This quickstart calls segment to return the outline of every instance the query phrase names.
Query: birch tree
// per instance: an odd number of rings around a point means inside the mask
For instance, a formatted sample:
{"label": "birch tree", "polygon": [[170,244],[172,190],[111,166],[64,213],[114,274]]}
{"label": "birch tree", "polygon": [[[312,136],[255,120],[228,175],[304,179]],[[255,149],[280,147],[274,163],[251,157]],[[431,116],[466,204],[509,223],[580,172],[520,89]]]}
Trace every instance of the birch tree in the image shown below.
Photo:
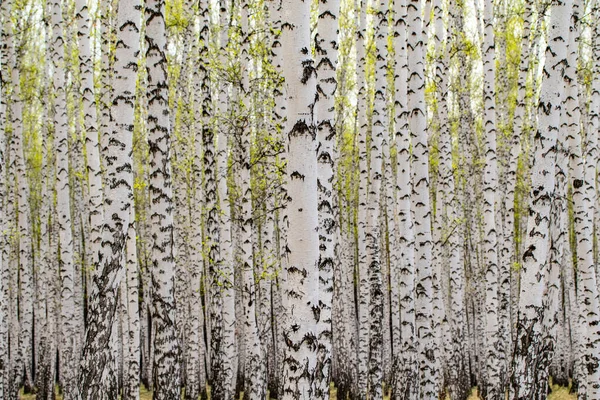
{"label": "birch tree", "polygon": [[498,176],[496,152],[496,128],[495,53],[493,16],[493,1],[486,1],[484,5],[484,36],[483,47],[484,91],[485,145],[485,161],[483,185],[483,192],[484,236],[484,247],[486,263],[486,323],[487,395],[490,399],[502,398],[504,391],[501,384],[500,355],[502,351],[499,333],[498,319],[499,315],[498,296],[499,289],[497,236],[496,225],[496,194],[498,182]]}
{"label": "birch tree", "polygon": [[372,122],[372,135],[370,149],[370,168],[366,233],[369,286],[370,295],[369,310],[369,398],[382,399],[382,388],[383,370],[382,361],[383,339],[382,331],[383,307],[383,280],[381,268],[380,239],[382,229],[379,223],[381,183],[383,172],[382,148],[384,137],[387,133],[388,122],[387,115],[388,111],[386,106],[387,96],[386,84],[387,80],[387,67],[388,9],[386,1],[380,1],[377,7],[377,11],[375,39],[376,52],[375,73],[375,94]]}
{"label": "birch tree", "polygon": [[53,92],[55,96],[53,107],[54,139],[54,148],[57,152],[56,161],[56,171],[57,221],[59,230],[61,293],[61,319],[60,342],[59,346],[61,357],[62,383],[64,396],[68,399],[77,399],[76,364],[78,358],[76,337],[78,333],[75,323],[75,301],[74,284],[76,271],[74,262],[69,179],[69,156],[68,129],[65,88],[63,13],[60,1],[54,1],[52,5],[52,34]]}
{"label": "birch tree", "polygon": [[43,400],[54,398],[56,386],[65,399],[141,399],[140,379],[152,397],[163,398],[233,397],[295,399],[325,399],[336,392],[337,397],[400,398],[466,398],[475,385],[486,398],[510,398],[555,399],[556,385],[568,385],[583,399],[597,398],[598,366],[597,309],[600,301],[597,260],[598,202],[598,74],[597,5],[573,0],[535,5],[514,0],[477,2],[388,0],[270,1],[146,1],[1,1],[0,120],[0,396],[11,400],[32,389]]}
{"label": "birch tree", "polygon": [[532,167],[532,179],[529,206],[530,211],[527,227],[526,251],[523,255],[523,264],[521,272],[521,287],[519,303],[519,313],[511,383],[511,395],[517,398],[545,398],[546,392],[548,363],[551,356],[552,338],[545,336],[541,326],[544,312],[543,293],[548,267],[550,205],[554,190],[555,177],[554,172],[556,156],[555,149],[557,139],[563,92],[560,79],[567,52],[568,24],[572,3],[568,0],[556,2],[552,8],[548,43],[538,110],[539,123],[534,145],[534,157],[536,161]]}
{"label": "birch tree", "polygon": [[105,376],[107,363],[111,363],[110,338],[117,305],[117,292],[125,269],[124,262],[124,250],[129,227],[133,193],[132,146],[137,70],[137,58],[139,54],[141,13],[139,3],[135,1],[120,1],[118,5],[117,20],[117,45],[114,67],[114,91],[111,111],[114,121],[112,130],[107,133],[106,147],[103,151],[107,184],[104,195],[105,202],[104,215],[111,217],[105,218],[102,231],[102,246],[99,256],[99,265],[94,274],[93,285],[88,303],[88,322],[79,377],[79,389],[82,398],[117,398],[117,393],[111,383],[113,378]]}
{"label": "birch tree", "polygon": [[[218,199],[218,240],[216,244],[218,248],[218,256],[214,273],[213,301],[211,319],[211,340],[213,344],[212,366],[214,384],[211,393],[217,399],[228,399],[232,397],[236,388],[235,347],[235,311],[233,254],[230,194],[228,183],[228,133],[225,125],[221,123],[217,140],[216,166]],[[219,62],[225,66],[227,62],[228,23],[229,15],[226,2],[221,2],[219,12],[220,23],[219,40]],[[220,115],[225,115],[227,111],[229,83],[220,82],[218,97],[218,111]]]}
{"label": "birch tree", "polygon": [[[187,364],[185,395],[187,399],[196,400],[200,395],[205,396],[206,380],[206,349],[203,332],[205,319],[202,301],[202,282],[206,291],[208,280],[204,272],[205,253],[203,247],[203,225],[197,222],[192,230],[192,234],[190,246],[191,282],[190,316],[191,320],[188,342],[190,354]],[[193,95],[196,102],[193,112],[199,111],[199,114],[204,115],[208,114],[209,109],[205,110],[205,91],[209,76],[204,60],[201,56],[207,51],[208,43],[208,3],[203,1],[198,4],[197,11],[201,18],[200,36],[198,41],[193,42],[192,62],[200,63],[193,76]],[[196,132],[194,136],[194,158],[192,166],[192,170],[195,180],[195,185],[193,189],[192,221],[202,221],[206,190],[203,184],[203,167],[202,162],[203,150],[203,138],[202,131],[207,125],[208,118],[204,117],[195,122]]]}
{"label": "birch tree", "polygon": [[434,396],[439,384],[435,363],[434,340],[431,323],[433,308],[432,270],[431,263],[432,248],[431,225],[431,211],[429,195],[429,179],[428,175],[429,165],[428,134],[425,111],[424,87],[425,83],[424,68],[425,57],[423,48],[426,35],[422,22],[420,1],[411,0],[407,5],[408,33],[407,52],[408,62],[408,97],[409,127],[411,135],[413,149],[412,158],[413,167],[412,171],[412,204],[411,208],[414,213],[415,253],[415,286],[416,332],[418,339],[419,384],[421,396],[428,397]]}
{"label": "birch tree", "polygon": [[[6,179],[5,174],[5,159],[6,129],[4,124],[4,120],[6,115],[6,106],[4,94],[5,86],[2,74],[3,70],[2,57],[0,57],[0,122],[2,122],[0,129],[0,233],[0,320],[5,321],[9,319],[6,311],[8,287],[7,282],[8,271],[7,264],[3,259],[5,242],[5,201],[6,194],[5,183]],[[7,391],[6,378],[8,362],[8,335],[7,324],[4,322],[0,328],[0,398],[8,397]],[[0,22],[0,35],[4,35],[2,22]],[[0,19],[5,16],[0,14]],[[0,12],[5,11],[0,8]]]}
{"label": "birch tree", "polygon": [[396,55],[395,88],[395,132],[397,159],[397,197],[396,201],[398,224],[397,250],[399,254],[400,274],[397,278],[399,287],[398,294],[400,300],[399,331],[401,360],[399,360],[396,396],[407,399],[416,398],[419,392],[418,381],[415,300],[414,294],[415,284],[415,245],[414,228],[412,212],[412,173],[410,149],[411,141],[409,126],[408,89],[408,76],[409,72],[407,38],[407,5],[405,0],[399,0],[394,3],[395,16],[394,37]]}
{"label": "birch tree", "polygon": [[16,223],[14,231],[16,269],[11,268],[14,279],[11,283],[11,288],[13,292],[12,313],[13,321],[10,340],[11,344],[11,364],[13,376],[9,380],[9,386],[13,396],[21,381],[30,392],[31,384],[31,349],[29,345],[32,339],[33,321],[33,257],[31,245],[31,230],[29,200],[29,185],[27,180],[25,154],[25,135],[23,118],[24,113],[21,84],[21,60],[24,37],[23,33],[19,38],[18,27],[10,20],[13,15],[17,16],[22,14],[17,3],[9,3],[7,7],[12,15],[7,16],[8,33],[12,36],[9,45],[11,67],[10,75],[12,86],[10,114],[10,120],[12,132],[9,148],[12,154],[9,164],[11,177],[14,181],[14,197],[11,206],[16,208],[14,214],[9,211],[7,215],[16,215]]}
{"label": "birch tree", "polygon": [[103,209],[102,175],[101,174],[98,135],[98,120],[96,103],[95,99],[94,74],[91,46],[91,21],[89,13],[88,2],[84,0],[78,0],[76,5],[77,13],[79,65],[81,82],[80,87],[83,116],[83,125],[87,165],[87,187],[85,191],[87,197],[89,235],[89,249],[86,249],[86,265],[97,267],[99,253],[101,246],[101,230],[104,218]]}
{"label": "birch tree", "polygon": [[[596,188],[597,132],[592,131],[587,134],[585,147],[582,142],[580,124],[580,111],[578,101],[578,86],[576,68],[578,59],[576,41],[580,29],[579,12],[579,0],[574,0],[570,26],[568,55],[564,75],[566,84],[564,101],[571,160],[569,167],[572,182],[573,198],[573,220],[576,244],[577,264],[577,292],[583,313],[585,317],[583,334],[585,346],[585,361],[587,377],[580,377],[588,380],[583,386],[585,392],[582,398],[593,399],[600,397],[600,368],[598,368],[598,360],[600,356],[600,334],[595,327],[598,323],[598,316],[596,310],[600,307],[598,289],[598,277],[594,266],[593,233],[593,218],[595,210],[596,196]],[[586,149],[585,157],[581,152]]]}
{"label": "birch tree", "polygon": [[165,399],[180,398],[179,366],[178,354],[179,350],[175,325],[174,283],[175,261],[173,253],[173,220],[171,178],[171,168],[169,155],[170,145],[170,126],[168,102],[168,83],[166,67],[166,52],[167,42],[164,12],[165,4],[163,0],[151,0],[146,3],[145,11],[146,21],[146,58],[148,78],[147,94],[148,100],[148,140],[150,152],[150,200],[152,247],[153,319],[156,324],[155,349],[156,353],[154,366],[155,374],[154,399]]}
{"label": "birch tree", "polygon": [[368,93],[366,70],[368,40],[367,37],[367,0],[357,2],[358,13],[357,36],[357,84],[358,88],[357,99],[357,128],[359,181],[358,185],[357,224],[358,276],[359,282],[358,293],[359,297],[358,312],[358,380],[357,384],[359,394],[367,393],[368,383],[368,356],[369,330],[368,307],[370,303],[370,294],[368,276],[368,261],[366,248],[367,214],[367,199],[369,175],[368,168],[367,143],[368,125],[367,117]]}
{"label": "birch tree", "polygon": [[286,174],[288,181],[288,218],[289,230],[295,234],[287,239],[289,251],[286,269],[283,273],[283,302],[285,313],[285,320],[282,332],[286,346],[283,370],[283,399],[310,399],[315,395],[314,381],[317,356],[317,317],[313,311],[318,305],[318,274],[319,246],[317,230],[318,218],[317,160],[316,155],[317,141],[312,111],[313,100],[316,92],[315,65],[308,50],[310,46],[310,3],[298,0],[294,0],[283,9],[283,21],[281,39],[284,60],[289,60],[283,64],[284,92],[287,103],[287,120],[284,128],[288,143],[287,153],[288,159]]}
{"label": "birch tree", "polygon": [[315,44],[317,51],[316,67],[317,71],[316,125],[318,144],[317,152],[318,170],[318,180],[317,185],[319,192],[318,204],[319,218],[319,318],[317,327],[318,353],[315,386],[315,397],[328,399],[332,345],[332,311],[333,275],[335,259],[337,225],[336,214],[337,206],[334,196],[335,163],[337,158],[335,119],[336,70],[338,58],[338,16],[340,4],[339,0],[329,1],[320,0],[319,5],[319,16]]}

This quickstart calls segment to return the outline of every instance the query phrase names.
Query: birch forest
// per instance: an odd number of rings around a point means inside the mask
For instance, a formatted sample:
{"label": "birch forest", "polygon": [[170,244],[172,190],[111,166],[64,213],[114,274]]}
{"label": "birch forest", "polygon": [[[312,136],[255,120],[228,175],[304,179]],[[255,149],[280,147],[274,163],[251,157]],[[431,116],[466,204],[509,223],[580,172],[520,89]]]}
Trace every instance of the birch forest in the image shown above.
{"label": "birch forest", "polygon": [[236,400],[350,400],[600,400],[600,0],[0,0],[0,400]]}

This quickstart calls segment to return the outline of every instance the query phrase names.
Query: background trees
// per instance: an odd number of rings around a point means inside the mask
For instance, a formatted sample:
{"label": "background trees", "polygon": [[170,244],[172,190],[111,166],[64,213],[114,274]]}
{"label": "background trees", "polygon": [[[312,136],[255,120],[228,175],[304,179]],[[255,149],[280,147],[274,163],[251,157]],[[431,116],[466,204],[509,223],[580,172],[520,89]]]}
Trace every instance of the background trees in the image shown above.
{"label": "background trees", "polygon": [[15,399],[20,387],[46,400],[58,383],[64,398],[138,398],[140,381],[158,398],[207,396],[227,400],[242,392],[252,398],[327,398],[331,380],[342,397],[436,398],[440,393],[463,399],[474,385],[490,398],[546,398],[549,374],[560,382],[572,377],[582,397],[598,398],[598,215],[599,54],[597,2],[450,1],[152,0],[143,1],[17,0],[2,2],[0,141],[0,398]]}

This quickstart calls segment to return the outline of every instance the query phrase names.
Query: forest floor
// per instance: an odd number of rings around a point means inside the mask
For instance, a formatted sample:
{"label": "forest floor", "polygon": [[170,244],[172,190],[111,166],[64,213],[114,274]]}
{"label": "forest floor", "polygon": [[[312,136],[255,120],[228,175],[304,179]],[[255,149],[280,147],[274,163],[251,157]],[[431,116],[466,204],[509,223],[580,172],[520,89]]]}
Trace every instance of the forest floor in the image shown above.
{"label": "forest floor", "polygon": [[[556,385],[552,385],[550,394],[547,400],[576,400],[577,398],[576,394],[570,393],[569,388],[563,387]],[[152,392],[145,389],[142,384],[140,388],[140,400],[152,400]],[[36,396],[33,394],[26,394],[20,393],[19,400],[35,400]],[[467,400],[480,400],[476,387],[474,388],[471,395]],[[336,390],[332,385],[330,396],[330,400],[337,400],[337,395]],[[62,396],[58,393],[55,400],[62,400]],[[390,398],[385,395],[384,400],[388,400]],[[241,400],[243,396],[240,397]]]}

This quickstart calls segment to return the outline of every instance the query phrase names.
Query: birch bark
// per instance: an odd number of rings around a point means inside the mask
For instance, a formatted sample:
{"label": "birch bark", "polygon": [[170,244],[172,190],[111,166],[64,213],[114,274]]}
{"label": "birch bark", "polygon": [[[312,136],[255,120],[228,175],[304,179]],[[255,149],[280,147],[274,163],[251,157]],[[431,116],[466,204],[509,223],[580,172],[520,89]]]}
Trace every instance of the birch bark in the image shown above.
{"label": "birch bark", "polygon": [[106,385],[111,385],[112,378],[106,376],[113,361],[110,351],[110,340],[117,304],[117,292],[124,272],[125,244],[130,222],[130,209],[133,205],[132,145],[137,71],[137,59],[139,51],[141,14],[139,1],[119,1],[117,19],[117,44],[114,68],[114,95],[111,110],[114,120],[113,131],[105,133],[107,146],[103,151],[106,171],[105,204],[104,214],[111,218],[105,218],[102,233],[102,246],[99,256],[99,264],[92,283],[91,293],[88,302],[88,323],[79,380],[80,394],[82,398],[104,399],[113,399],[118,396]]}
{"label": "birch bark", "polygon": [[357,4],[359,18],[356,43],[357,53],[357,85],[358,89],[357,104],[357,131],[359,151],[359,177],[357,221],[358,273],[359,284],[358,291],[358,346],[357,350],[358,356],[358,376],[357,383],[359,395],[367,394],[368,382],[369,321],[368,307],[370,303],[370,296],[368,274],[368,260],[366,246],[366,232],[368,185],[369,179],[367,147],[367,137],[369,129],[367,120],[368,92],[366,72],[367,52],[368,41],[367,36],[367,19],[366,14],[367,0],[360,0]]}
{"label": "birch bark", "polygon": [[409,74],[407,40],[407,5],[405,0],[399,0],[394,3],[396,16],[395,29],[396,68],[395,77],[395,134],[397,157],[397,198],[396,202],[398,223],[397,250],[399,254],[400,272],[395,278],[399,287],[398,291],[400,311],[399,320],[400,357],[396,381],[396,398],[403,399],[415,399],[419,394],[418,381],[415,302],[415,246],[414,227],[412,213],[412,170],[410,149],[411,143],[409,124],[408,91],[408,78]]}
{"label": "birch bark", "polygon": [[169,117],[167,63],[166,53],[167,43],[165,20],[165,0],[149,0],[145,6],[146,24],[146,58],[148,78],[147,96],[148,100],[148,141],[150,153],[150,204],[152,247],[153,319],[156,323],[154,368],[155,372],[154,399],[171,399],[180,397],[180,380],[179,347],[175,324],[175,303],[174,282],[175,264],[173,238],[173,201],[171,167],[169,155],[171,130]]}
{"label": "birch bark", "polygon": [[319,231],[319,319],[317,327],[318,355],[315,385],[315,397],[322,399],[329,399],[329,388],[332,346],[332,313],[333,275],[338,224],[335,214],[337,207],[335,203],[334,184],[337,156],[335,122],[335,97],[337,85],[336,72],[338,57],[338,16],[340,4],[339,0],[327,1],[320,0],[319,5],[319,16],[315,41],[317,57],[316,61],[317,75],[316,124],[318,143],[317,155]]}
{"label": "birch bark", "polygon": [[439,380],[434,351],[435,345],[431,324],[433,313],[433,298],[431,257],[432,253],[431,216],[431,209],[429,195],[429,158],[428,135],[425,105],[425,54],[424,49],[427,36],[422,25],[421,2],[417,0],[411,0],[407,4],[408,32],[408,97],[409,126],[412,142],[412,189],[411,208],[414,213],[415,253],[415,284],[416,332],[418,339],[419,384],[421,397],[428,398],[436,396]]}
{"label": "birch bark", "polygon": [[287,153],[288,159],[286,174],[288,181],[288,220],[290,232],[295,233],[288,237],[288,256],[286,268],[283,272],[283,304],[285,311],[285,321],[281,331],[286,345],[283,369],[283,399],[314,399],[315,391],[314,383],[317,358],[317,315],[314,311],[318,306],[319,291],[318,276],[319,244],[318,231],[317,144],[312,108],[316,90],[315,65],[310,53],[310,2],[292,0],[283,10],[281,40],[284,63],[282,72],[285,79],[284,94],[287,104],[287,120],[284,128],[288,143]]}
{"label": "birch bark", "polygon": [[484,141],[485,157],[483,184],[483,201],[484,247],[486,267],[485,277],[486,287],[485,301],[486,323],[486,335],[487,385],[486,390],[488,399],[500,399],[504,397],[504,392],[501,380],[502,375],[500,361],[502,351],[499,333],[499,318],[498,295],[499,289],[498,258],[496,222],[497,217],[496,208],[496,195],[498,183],[498,176],[496,150],[496,111],[495,90],[496,70],[493,1],[487,0],[484,5],[484,31],[483,52],[484,86],[483,92],[484,100],[485,137]]}
{"label": "birch bark", "polygon": [[544,308],[543,298],[545,283],[548,271],[547,261],[550,242],[549,229],[551,199],[554,195],[555,179],[556,146],[563,93],[561,79],[563,66],[566,60],[569,17],[573,5],[570,0],[556,2],[552,9],[548,44],[546,54],[541,91],[538,109],[539,125],[534,144],[534,163],[531,170],[532,182],[529,204],[530,211],[527,227],[526,250],[523,256],[523,266],[521,272],[521,289],[519,303],[519,313],[511,383],[511,396],[518,398],[541,399],[545,394],[547,370],[550,355],[548,349],[552,348],[552,338],[546,337],[542,329],[542,323]]}
{"label": "birch bark", "polygon": [[67,110],[65,87],[65,72],[63,18],[61,1],[53,1],[51,14],[52,38],[53,91],[55,97],[52,112],[54,128],[54,149],[56,153],[55,167],[56,171],[56,184],[57,217],[59,240],[59,265],[61,284],[61,292],[60,301],[61,305],[60,342],[59,342],[62,390],[65,399],[77,399],[76,364],[79,357],[77,353],[77,328],[75,320],[75,278],[76,270],[74,262],[69,175],[69,154]]}

